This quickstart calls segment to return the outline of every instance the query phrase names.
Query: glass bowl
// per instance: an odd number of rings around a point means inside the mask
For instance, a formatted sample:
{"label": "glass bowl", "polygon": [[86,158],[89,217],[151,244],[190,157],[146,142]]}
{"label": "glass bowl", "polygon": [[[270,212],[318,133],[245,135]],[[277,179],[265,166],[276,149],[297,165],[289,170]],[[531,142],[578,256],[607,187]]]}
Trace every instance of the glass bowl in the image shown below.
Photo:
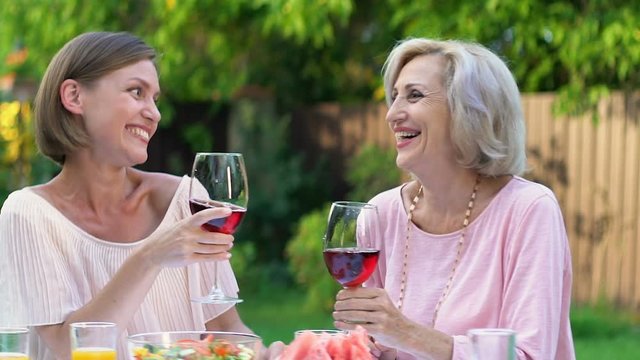
{"label": "glass bowl", "polygon": [[241,333],[208,331],[174,331],[168,332],[145,333],[128,336],[128,343],[130,358],[134,360],[151,359],[161,360],[165,359],[180,360],[215,360],[228,359],[249,360],[258,359],[258,354],[261,344],[261,338],[257,335]]}

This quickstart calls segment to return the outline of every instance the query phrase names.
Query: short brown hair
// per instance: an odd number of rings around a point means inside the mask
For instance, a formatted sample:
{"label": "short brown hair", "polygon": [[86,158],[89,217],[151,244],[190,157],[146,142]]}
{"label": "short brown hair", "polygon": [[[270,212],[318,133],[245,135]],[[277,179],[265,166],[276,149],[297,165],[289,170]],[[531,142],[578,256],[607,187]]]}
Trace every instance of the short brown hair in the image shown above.
{"label": "short brown hair", "polygon": [[60,88],[63,81],[67,79],[73,79],[84,85],[89,86],[104,75],[139,61],[147,59],[154,61],[157,53],[141,39],[131,34],[124,32],[91,32],[79,35],[65,44],[52,59],[46,71],[38,90],[34,102],[36,142],[40,151],[45,155],[61,165],[65,162],[65,156],[76,149],[87,146],[89,139],[83,124],[63,106],[61,99]]}

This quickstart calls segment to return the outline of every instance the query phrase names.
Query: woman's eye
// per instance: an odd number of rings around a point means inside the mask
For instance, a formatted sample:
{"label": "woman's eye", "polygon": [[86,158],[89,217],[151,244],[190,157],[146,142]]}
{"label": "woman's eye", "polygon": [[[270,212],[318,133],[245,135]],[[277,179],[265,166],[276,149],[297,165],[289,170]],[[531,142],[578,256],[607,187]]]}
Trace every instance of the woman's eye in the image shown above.
{"label": "woman's eye", "polygon": [[135,95],[133,96],[140,97],[142,94],[142,89],[138,87],[137,87],[135,88],[130,89],[130,92]]}
{"label": "woman's eye", "polygon": [[414,100],[412,101],[416,101],[424,97],[424,96],[421,92],[417,91],[413,90],[415,91],[411,91],[407,98],[408,98],[409,101]]}

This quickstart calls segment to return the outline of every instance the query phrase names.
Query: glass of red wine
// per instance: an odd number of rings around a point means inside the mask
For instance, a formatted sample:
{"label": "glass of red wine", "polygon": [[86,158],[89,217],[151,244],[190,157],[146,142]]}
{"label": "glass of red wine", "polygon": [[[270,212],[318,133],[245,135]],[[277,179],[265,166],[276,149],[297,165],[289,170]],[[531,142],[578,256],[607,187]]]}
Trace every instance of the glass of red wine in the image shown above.
{"label": "glass of red wine", "polygon": [[323,250],[324,261],[331,276],[345,288],[361,286],[372,274],[377,264],[379,256],[379,249],[373,245],[375,239],[380,239],[378,212],[376,205],[366,203],[342,201],[333,203],[330,210],[326,232],[324,237]]}
{"label": "glass of red wine", "polygon": [[[214,219],[202,225],[203,230],[228,234],[233,234],[243,218],[246,212],[249,197],[246,171],[242,154],[236,153],[197,153],[193,164],[189,197],[190,209],[192,213],[196,213],[207,208],[218,207],[229,207],[233,212],[227,217]],[[214,264],[214,283],[209,293],[205,296],[191,298],[194,302],[215,304],[226,303],[240,303],[241,299],[225,295],[219,285],[217,273],[218,265],[217,260]]]}

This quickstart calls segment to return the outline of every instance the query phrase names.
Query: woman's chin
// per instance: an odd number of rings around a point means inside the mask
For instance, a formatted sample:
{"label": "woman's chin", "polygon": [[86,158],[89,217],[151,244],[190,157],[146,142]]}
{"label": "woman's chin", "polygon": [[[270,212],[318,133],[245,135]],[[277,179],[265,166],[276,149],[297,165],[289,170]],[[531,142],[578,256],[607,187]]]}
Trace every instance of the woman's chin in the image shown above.
{"label": "woman's chin", "polygon": [[148,155],[146,152],[143,154],[135,154],[131,159],[132,166],[135,166],[143,164],[148,160]]}
{"label": "woman's chin", "polygon": [[396,166],[400,169],[409,172],[411,172],[411,167],[412,169],[411,162],[407,157],[400,155],[398,155],[396,159]]}

